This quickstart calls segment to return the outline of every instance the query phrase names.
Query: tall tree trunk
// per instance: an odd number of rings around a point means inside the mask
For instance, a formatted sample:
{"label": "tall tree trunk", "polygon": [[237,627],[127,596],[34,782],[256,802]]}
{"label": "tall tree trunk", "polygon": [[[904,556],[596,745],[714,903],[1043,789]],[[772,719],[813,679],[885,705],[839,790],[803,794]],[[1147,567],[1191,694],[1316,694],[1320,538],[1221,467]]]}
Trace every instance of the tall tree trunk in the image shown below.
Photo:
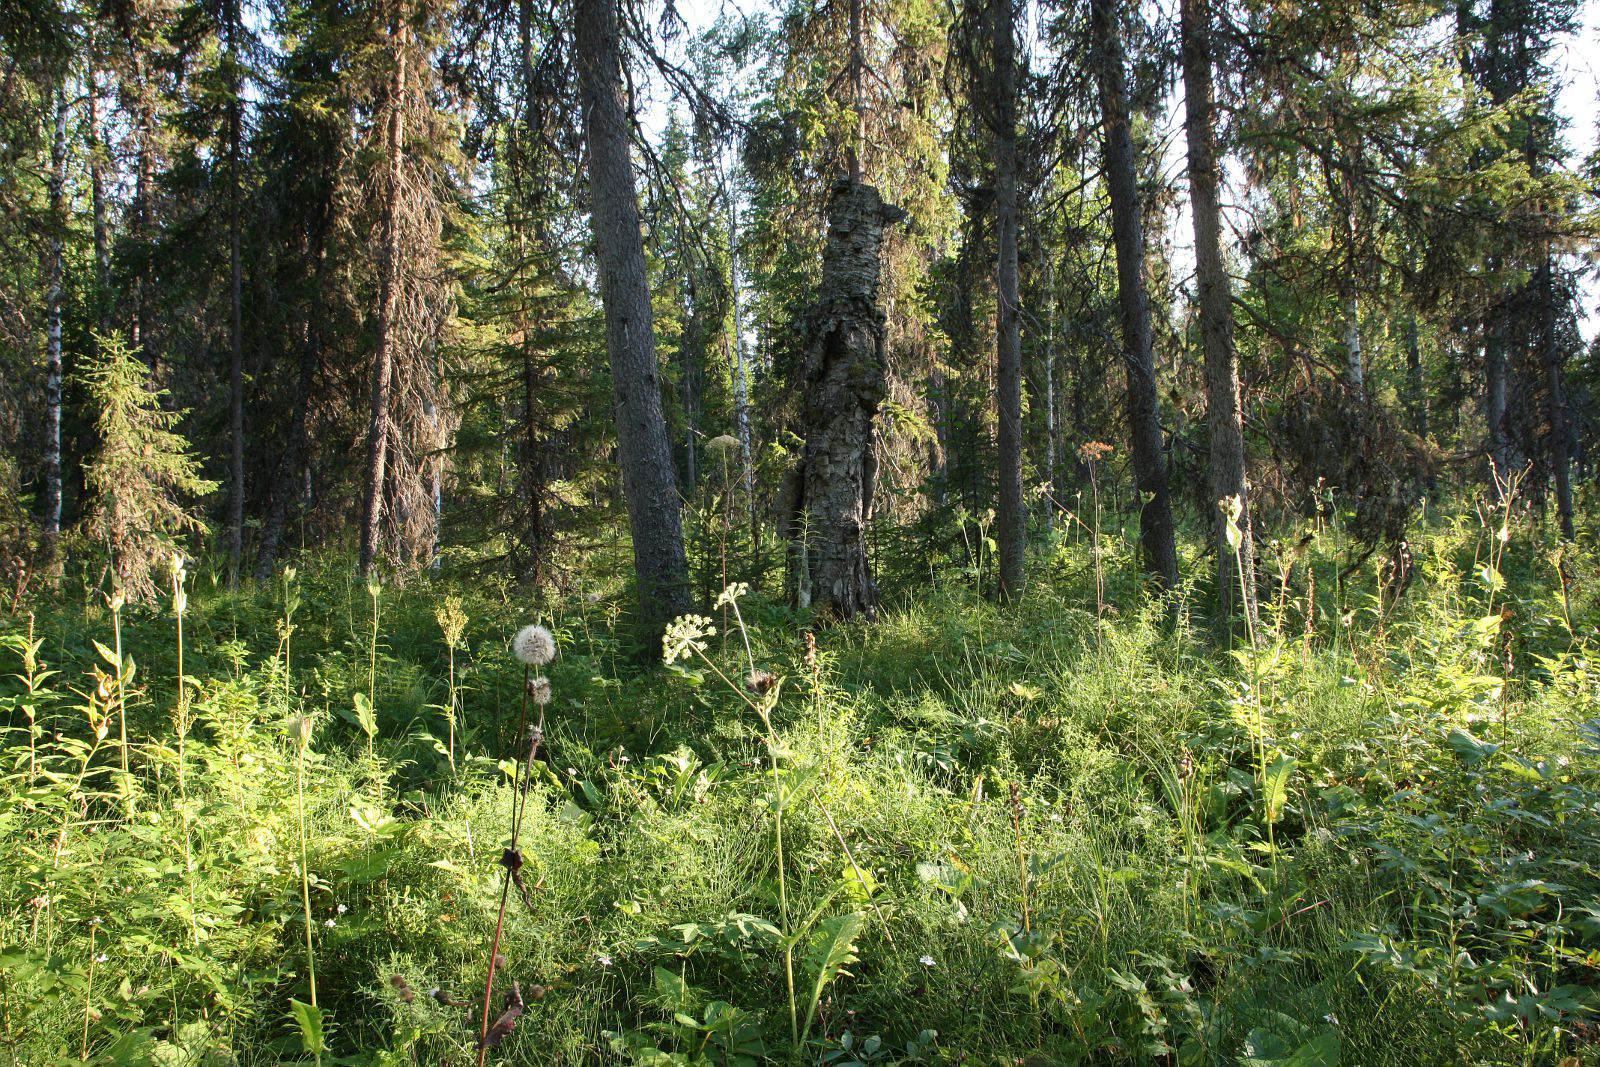
{"label": "tall tree trunk", "polygon": [[1243,608],[1253,620],[1256,609],[1253,538],[1242,422],[1241,390],[1234,342],[1231,284],[1222,248],[1219,187],[1220,174],[1215,143],[1215,109],[1209,0],[1181,0],[1182,50],[1189,183],[1194,234],[1199,314],[1205,361],[1210,484],[1213,502],[1236,497],[1241,506],[1236,525],[1241,537],[1237,555],[1229,541],[1227,519],[1220,509],[1212,514],[1213,546],[1218,555],[1217,594],[1221,618],[1231,619],[1238,607],[1242,572]]}
{"label": "tall tree trunk", "polygon": [[1538,343],[1546,380],[1547,454],[1555,489],[1559,527],[1563,537],[1568,540],[1574,539],[1572,494],[1571,490],[1567,409],[1565,393],[1565,368],[1556,333],[1556,297],[1552,256],[1547,248],[1537,267],[1535,282],[1541,303],[1541,317]]}
{"label": "tall tree trunk", "polygon": [[1412,431],[1424,441],[1430,436],[1428,397],[1420,346],[1419,327],[1415,313],[1409,313],[1406,318],[1404,330],[1404,339],[1409,397],[1408,405]]}
{"label": "tall tree trunk", "polygon": [[87,77],[88,148],[91,189],[92,236],[95,284],[94,301],[96,329],[101,336],[108,335],[111,329],[109,228],[107,219],[104,174],[106,149],[104,144],[99,107],[98,54],[91,26],[86,49],[88,66]]}
{"label": "tall tree trunk", "polygon": [[1060,493],[1060,424],[1057,399],[1056,378],[1057,355],[1055,337],[1058,302],[1055,291],[1053,267],[1046,261],[1045,272],[1046,298],[1048,302],[1045,353],[1046,476],[1050,496],[1045,509],[1047,528],[1054,532],[1058,510],[1063,499]]}
{"label": "tall tree trunk", "polygon": [[1346,380],[1352,392],[1358,397],[1365,397],[1365,370],[1360,328],[1360,298],[1352,292],[1345,297],[1343,305],[1345,319],[1344,344],[1346,363]]}
{"label": "tall tree trunk", "polygon": [[43,485],[43,528],[53,558],[62,520],[62,294],[64,275],[64,239],[66,227],[65,192],[67,161],[68,98],[63,84],[53,88],[54,105],[48,194],[51,226],[45,299],[46,331],[45,432]]}
{"label": "tall tree trunk", "polygon": [[1505,331],[1508,316],[1502,298],[1497,300],[1486,316],[1484,350],[1484,379],[1485,383],[1484,414],[1486,429],[1486,448],[1490,461],[1491,487],[1496,493],[1503,492],[1508,485],[1512,472],[1510,437],[1508,430],[1508,394],[1509,364]]}
{"label": "tall tree trunk", "polygon": [[751,535],[755,534],[757,519],[755,496],[752,430],[749,405],[751,378],[743,332],[743,308],[739,274],[739,225],[736,192],[728,170],[724,170],[724,184],[729,210],[729,288],[732,320],[731,339],[736,432],[741,450],[741,481]]}
{"label": "tall tree trunk", "polygon": [[880,252],[884,225],[904,218],[904,213],[884,203],[875,188],[845,179],[834,184],[828,210],[829,226],[816,298],[806,313],[802,380],[804,388],[803,427],[805,444],[799,466],[790,476],[791,496],[787,512],[796,605],[846,618],[874,611],[877,598],[868,555],[867,534],[876,479],[875,416],[886,394],[885,315],[879,304]]}
{"label": "tall tree trunk", "polygon": [[1021,387],[1021,348],[1018,264],[1017,150],[1017,85],[1013,0],[990,0],[993,70],[992,109],[995,186],[995,223],[998,255],[996,270],[997,315],[998,501],[996,530],[999,558],[998,598],[1003,601],[1015,598],[1022,590],[1026,529],[1022,468]]}
{"label": "tall tree trunk", "polygon": [[405,129],[405,103],[407,72],[406,39],[407,28],[403,0],[399,0],[391,17],[389,34],[392,51],[392,61],[386,153],[387,180],[383,218],[384,253],[380,265],[380,292],[377,347],[372,369],[365,499],[362,524],[359,563],[362,574],[370,573],[379,549],[391,427],[390,396],[393,371],[396,319],[398,314],[401,225],[399,216]]}
{"label": "tall tree trunk", "polygon": [[242,281],[240,235],[240,196],[239,169],[241,133],[241,101],[237,42],[238,18],[238,0],[228,0],[226,35],[229,92],[228,121],[230,318],[230,489],[228,581],[231,589],[237,587],[243,548],[245,478],[244,385],[242,334]]}
{"label": "tall tree trunk", "polygon": [[937,353],[931,356],[927,391],[929,416],[934,430],[927,440],[927,459],[933,499],[936,504],[943,505],[948,494],[947,448],[951,431],[949,389],[944,372],[938,363]]}
{"label": "tall tree trunk", "polygon": [[[518,468],[520,493],[523,504],[523,527],[520,539],[525,555],[521,573],[522,581],[530,588],[537,588],[544,582],[547,534],[544,508],[546,486],[542,427],[538,424],[537,405],[541,375],[530,340],[525,340],[522,364],[522,405],[523,425],[519,440]],[[524,337],[529,338],[532,332],[525,330]]]}
{"label": "tall tree trunk", "polygon": [[617,0],[575,0],[573,17],[579,81],[589,159],[589,183],[608,351],[612,370],[619,452],[631,530],[640,614],[645,626],[653,633],[690,607],[690,590],[681,519],[681,505],[661,401],[652,312],[630,148],[629,106],[624,96]]}
{"label": "tall tree trunk", "polygon": [[161,360],[150,342],[148,321],[150,288],[149,276],[153,255],[151,198],[153,194],[155,158],[155,102],[148,57],[142,43],[131,35],[128,44],[131,52],[135,100],[134,132],[136,158],[132,229],[135,257],[133,312],[129,336],[131,348],[140,349],[156,383],[161,384]]}
{"label": "tall tree trunk", "polygon": [[1144,233],[1134,144],[1132,139],[1117,0],[1092,0],[1091,16],[1102,117],[1105,172],[1112,211],[1132,457],[1136,487],[1143,502],[1140,514],[1141,542],[1145,565],[1165,592],[1175,589],[1179,580],[1174,527],[1162,441],[1149,302],[1144,275]]}
{"label": "tall tree trunk", "polygon": [[864,79],[866,71],[862,0],[849,0],[849,76],[851,87],[852,113],[852,134],[847,150],[847,165],[849,181],[856,184],[861,183],[863,174],[861,158],[865,145]]}
{"label": "tall tree trunk", "polygon": [[310,243],[311,257],[314,263],[311,304],[301,345],[294,390],[291,396],[292,418],[286,446],[280,461],[265,522],[262,530],[255,574],[260,582],[271,576],[281,549],[291,503],[297,494],[306,497],[308,493],[300,491],[301,479],[309,490],[310,454],[307,414],[318,365],[321,359],[321,334],[324,309],[324,287],[327,269],[327,232],[332,212],[331,198],[324,203]]}
{"label": "tall tree trunk", "polygon": [[[145,344],[148,290],[147,277],[150,256],[149,239],[149,199],[153,177],[153,126],[152,105],[149,99],[148,78],[143,60],[136,55],[134,63],[136,95],[136,172],[133,217],[134,239],[139,260],[135,276],[134,311],[130,333],[133,348],[140,348]],[[143,354],[153,371],[158,367],[154,353],[147,352]]]}

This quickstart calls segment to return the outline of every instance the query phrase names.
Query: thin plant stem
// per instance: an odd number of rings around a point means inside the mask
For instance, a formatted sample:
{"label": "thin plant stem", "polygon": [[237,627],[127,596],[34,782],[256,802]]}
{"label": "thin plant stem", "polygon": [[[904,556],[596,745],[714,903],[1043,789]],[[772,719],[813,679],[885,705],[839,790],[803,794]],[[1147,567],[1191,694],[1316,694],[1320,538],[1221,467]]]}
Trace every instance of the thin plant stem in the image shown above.
{"label": "thin plant stem", "polygon": [[174,606],[176,621],[176,656],[177,702],[176,717],[178,748],[177,776],[184,851],[186,888],[189,902],[189,923],[193,940],[197,945],[200,939],[195,915],[196,907],[193,850],[187,790],[187,760],[186,743],[189,724],[187,688],[184,666],[184,620],[187,604],[187,595],[184,587],[185,571],[180,562],[173,571]]}
{"label": "thin plant stem", "polygon": [[[307,851],[307,835],[305,817],[304,784],[305,756],[309,742],[309,730],[304,722],[299,740],[296,768],[296,806],[302,899],[309,986],[309,1003],[314,1010],[318,1008],[316,975],[311,906],[309,896],[309,875]],[[321,1064],[321,1054],[319,1049],[316,1053],[316,1063]]]}
{"label": "thin plant stem", "polygon": [[92,1006],[92,998],[96,964],[95,941],[97,927],[96,922],[91,921],[89,935],[89,960],[84,1005],[82,1034],[80,1046],[80,1059],[88,1063],[88,1045]]}
{"label": "thin plant stem", "polygon": [[126,723],[126,673],[123,656],[121,622],[120,618],[123,598],[119,589],[113,595],[111,600],[114,640],[114,653],[116,658],[120,764],[124,788],[126,792],[125,813],[130,819],[133,814],[133,796]]}
{"label": "thin plant stem", "polygon": [[[498,962],[505,917],[514,870],[521,867],[521,857],[518,848],[522,823],[526,808],[528,789],[531,785],[531,767],[537,756],[544,735],[545,705],[539,703],[537,722],[529,733],[527,754],[514,779],[511,810],[512,822],[509,848],[502,854],[503,879],[495,929],[490,947],[483,1003],[477,1063],[481,1067],[486,1063],[493,984]],[[524,666],[520,723],[526,722],[529,693],[529,668]]]}

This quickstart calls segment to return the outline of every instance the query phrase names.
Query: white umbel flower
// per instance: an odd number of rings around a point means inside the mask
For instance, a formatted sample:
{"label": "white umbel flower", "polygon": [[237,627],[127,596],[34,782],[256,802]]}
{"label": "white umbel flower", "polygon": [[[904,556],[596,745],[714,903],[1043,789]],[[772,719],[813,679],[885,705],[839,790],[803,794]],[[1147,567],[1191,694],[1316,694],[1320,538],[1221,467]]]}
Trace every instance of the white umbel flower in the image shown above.
{"label": "white umbel flower", "polygon": [[548,629],[539,625],[529,625],[518,631],[513,640],[512,649],[517,660],[526,665],[534,667],[544,666],[554,659],[557,651],[555,639]]}

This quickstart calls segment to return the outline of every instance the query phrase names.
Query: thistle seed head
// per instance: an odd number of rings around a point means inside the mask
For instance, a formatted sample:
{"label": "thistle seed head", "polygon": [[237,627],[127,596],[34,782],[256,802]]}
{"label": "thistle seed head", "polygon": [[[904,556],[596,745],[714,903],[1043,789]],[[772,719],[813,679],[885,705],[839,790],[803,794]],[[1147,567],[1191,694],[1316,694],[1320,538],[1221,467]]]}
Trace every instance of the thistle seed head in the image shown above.
{"label": "thistle seed head", "polygon": [[527,686],[527,693],[532,702],[541,707],[549,704],[553,692],[552,683],[548,677],[542,675],[529,679]]}

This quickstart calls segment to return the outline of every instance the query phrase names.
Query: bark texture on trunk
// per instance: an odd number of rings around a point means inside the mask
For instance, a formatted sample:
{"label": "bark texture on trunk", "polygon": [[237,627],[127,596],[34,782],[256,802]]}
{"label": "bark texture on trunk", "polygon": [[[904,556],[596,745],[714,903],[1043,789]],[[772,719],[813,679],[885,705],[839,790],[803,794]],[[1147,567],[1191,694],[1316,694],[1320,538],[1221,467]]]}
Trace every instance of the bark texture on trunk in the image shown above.
{"label": "bark texture on trunk", "polygon": [[64,86],[58,86],[54,93],[51,167],[48,179],[48,195],[52,232],[49,242],[45,301],[46,325],[45,435],[43,463],[43,527],[53,555],[55,538],[60,534],[62,518],[62,294],[64,274],[64,236],[66,227],[65,194],[67,159],[68,101]]}
{"label": "bark texture on trunk", "polygon": [[1548,250],[1538,265],[1535,281],[1540,298],[1539,350],[1545,376],[1547,455],[1555,491],[1559,526],[1562,536],[1568,540],[1574,539],[1573,508],[1570,474],[1569,437],[1565,388],[1565,367],[1556,332],[1556,297],[1553,265]]}
{"label": "bark texture on trunk", "polygon": [[681,504],[660,394],[659,371],[634,172],[630,156],[631,128],[621,75],[622,55],[616,0],[576,0],[573,14],[580,93],[588,151],[591,206],[613,384],[620,461],[631,531],[641,619],[653,633],[690,607],[690,589],[682,529]]}
{"label": "bark texture on trunk", "polygon": [[806,311],[803,365],[805,444],[798,469],[791,473],[792,488],[788,525],[796,604],[845,618],[872,612],[877,604],[866,539],[876,477],[873,421],[886,394],[885,314],[879,305],[881,243],[885,226],[905,217],[899,209],[886,205],[874,187],[843,179],[834,185],[828,209],[829,226],[816,302]]}
{"label": "bark texture on trunk", "polygon": [[994,79],[992,107],[995,185],[997,328],[997,404],[998,500],[996,534],[999,559],[998,598],[1003,601],[1016,597],[1022,588],[1026,530],[1022,467],[1021,386],[1021,350],[1018,251],[1016,73],[1013,0],[990,0]]}
{"label": "bark texture on trunk", "polygon": [[1484,350],[1486,449],[1490,460],[1491,488],[1498,494],[1508,485],[1513,467],[1508,421],[1508,384],[1510,371],[1505,333],[1505,311],[1497,306],[1487,316]]}
{"label": "bark texture on trunk", "polygon": [[1365,378],[1364,359],[1360,329],[1360,306],[1359,297],[1352,293],[1344,299],[1345,326],[1344,343],[1346,362],[1346,378],[1352,392],[1358,397],[1365,397]]}
{"label": "bark texture on trunk", "polygon": [[1430,422],[1427,386],[1421,355],[1419,327],[1415,314],[1409,314],[1406,320],[1404,337],[1409,396],[1408,407],[1413,432],[1426,442],[1430,433]]}
{"label": "bark texture on trunk", "polygon": [[230,489],[228,581],[231,588],[236,588],[240,571],[243,545],[245,479],[244,382],[242,332],[242,290],[239,169],[242,127],[237,39],[238,1],[228,0],[226,26],[229,71],[228,132],[230,299]]}
{"label": "bark texture on trunk", "polygon": [[1057,512],[1064,498],[1060,478],[1060,423],[1058,413],[1056,378],[1057,357],[1055,335],[1058,306],[1054,285],[1054,272],[1047,263],[1045,267],[1046,289],[1048,302],[1045,359],[1046,480],[1051,499],[1046,502],[1045,512],[1048,530],[1054,532],[1056,524]]}
{"label": "bark texture on trunk", "polygon": [[1244,609],[1253,619],[1256,609],[1253,540],[1242,419],[1241,391],[1233,333],[1231,282],[1223,255],[1220,212],[1220,174],[1215,143],[1215,109],[1209,0],[1181,0],[1182,53],[1188,174],[1195,245],[1198,305],[1205,364],[1210,483],[1213,502],[1236,496],[1242,506],[1236,523],[1242,536],[1237,555],[1228,540],[1227,521],[1220,509],[1212,514],[1214,550],[1218,553],[1217,594],[1221,617],[1230,620],[1239,607],[1242,563]]}
{"label": "bark texture on trunk", "polygon": [[132,226],[138,262],[134,274],[134,305],[130,333],[131,348],[140,349],[158,384],[160,380],[159,358],[149,346],[147,315],[148,309],[148,275],[152,255],[150,236],[150,199],[153,190],[155,126],[153,92],[150,86],[146,61],[140,43],[130,42],[136,99],[135,114],[136,168]]}
{"label": "bark texture on trunk", "polygon": [[386,482],[390,427],[390,397],[394,357],[394,338],[399,296],[398,276],[401,239],[399,209],[405,130],[405,102],[407,71],[405,42],[406,26],[403,11],[397,11],[391,19],[392,68],[386,148],[387,182],[383,215],[384,253],[381,268],[377,348],[372,366],[365,499],[362,522],[359,564],[362,574],[369,573],[378,554]]}
{"label": "bark texture on trunk", "polygon": [[99,104],[98,53],[91,28],[87,46],[88,59],[87,86],[88,143],[95,280],[94,306],[96,311],[96,327],[102,336],[109,335],[111,328],[110,285],[110,258],[105,190],[106,151],[103,140]]}
{"label": "bark texture on trunk", "polygon": [[1117,0],[1093,0],[1091,14],[1102,117],[1104,162],[1113,220],[1132,459],[1136,486],[1142,501],[1140,516],[1141,543],[1145,566],[1166,592],[1178,585],[1178,568],[1166,463],[1162,442],[1149,301],[1144,275],[1145,241],[1134,144],[1129,123],[1129,107]]}
{"label": "bark texture on trunk", "polygon": [[535,589],[544,583],[549,540],[545,507],[548,482],[546,435],[538,415],[538,400],[542,385],[540,369],[531,339],[533,331],[525,326],[522,368],[522,410],[523,424],[519,435],[517,460],[519,491],[523,506],[521,539],[522,557],[519,577],[528,588]]}

